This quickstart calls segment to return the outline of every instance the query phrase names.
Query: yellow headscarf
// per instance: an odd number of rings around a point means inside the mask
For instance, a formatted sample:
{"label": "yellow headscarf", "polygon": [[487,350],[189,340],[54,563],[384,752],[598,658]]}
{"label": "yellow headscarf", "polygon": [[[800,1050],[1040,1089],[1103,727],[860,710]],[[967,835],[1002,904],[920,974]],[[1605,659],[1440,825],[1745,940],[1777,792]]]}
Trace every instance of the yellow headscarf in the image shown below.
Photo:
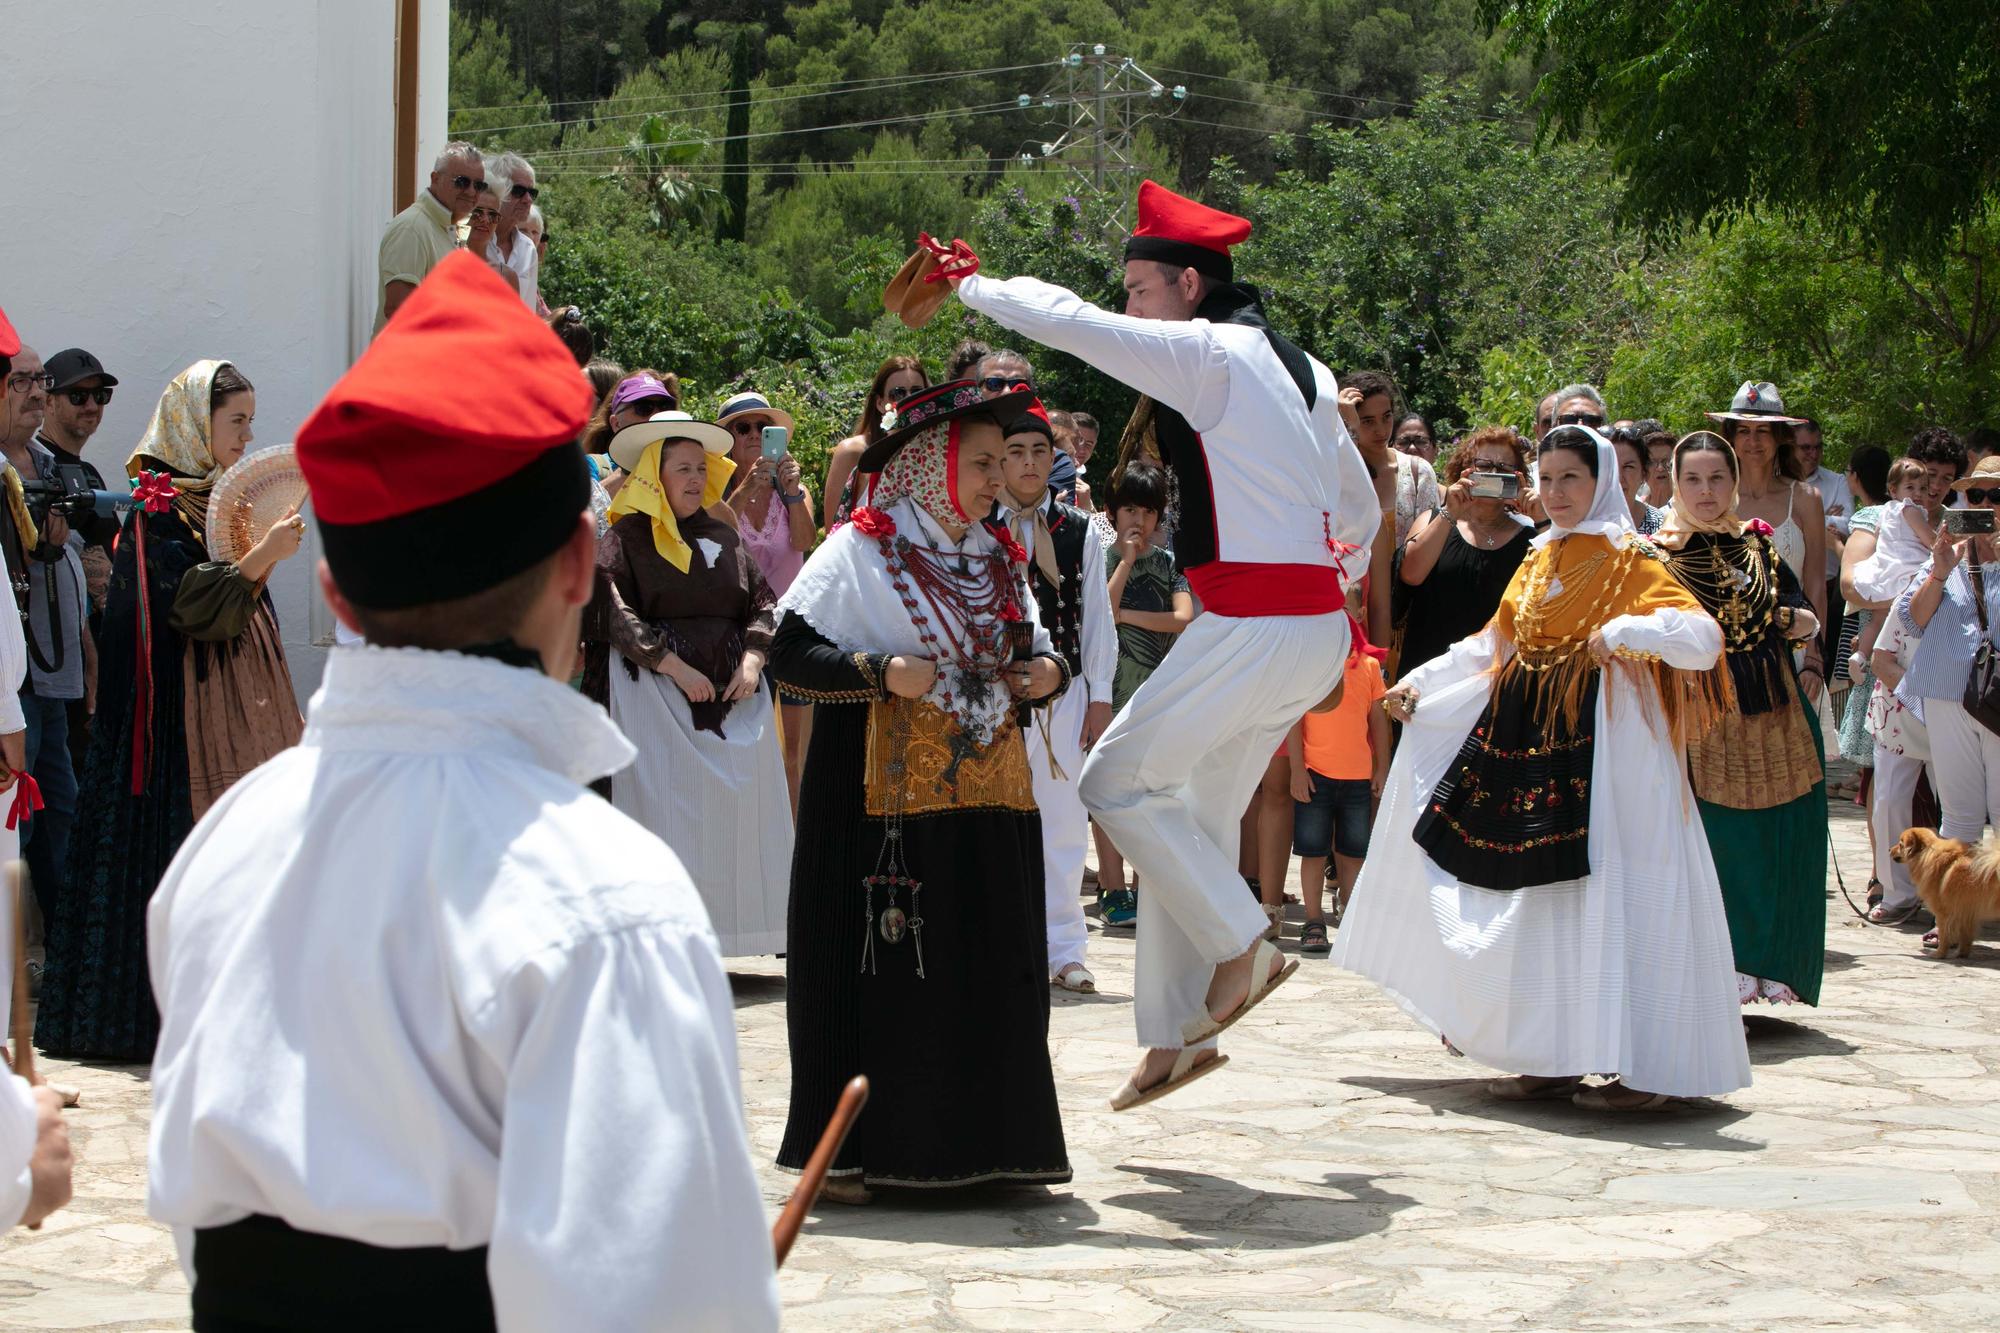
{"label": "yellow headscarf", "polygon": [[[643,513],[650,517],[654,545],[660,556],[682,573],[688,572],[692,549],[680,533],[678,522],[660,481],[660,466],[665,445],[673,440],[657,440],[645,446],[636,465],[614,499],[608,516],[613,521],[629,513]],[[705,509],[720,501],[736,465],[726,454],[705,451],[706,473],[701,505]]]}
{"label": "yellow headscarf", "polygon": [[127,476],[135,481],[142,470],[152,470],[162,463],[174,474],[173,485],[180,494],[175,506],[197,534],[205,529],[208,491],[223,472],[211,450],[212,384],[221,367],[233,364],[223,360],[200,360],[178,374],[162,394],[143,437],[127,461]]}

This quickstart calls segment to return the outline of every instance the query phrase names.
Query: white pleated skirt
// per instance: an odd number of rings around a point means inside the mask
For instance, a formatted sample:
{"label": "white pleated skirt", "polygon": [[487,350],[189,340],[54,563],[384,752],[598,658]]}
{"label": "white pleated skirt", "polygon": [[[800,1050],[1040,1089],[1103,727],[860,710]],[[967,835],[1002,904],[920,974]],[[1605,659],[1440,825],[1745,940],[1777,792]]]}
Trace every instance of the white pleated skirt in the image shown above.
{"label": "white pleated skirt", "polygon": [[770,694],[764,689],[730,707],[721,736],[694,728],[686,699],[668,677],[642,670],[638,680],[631,679],[622,661],[614,658],[610,673],[610,715],[639,751],[631,767],[612,776],[613,804],[663,839],[681,859],[701,894],[725,957],[780,954],[785,951],[788,885],[794,837],[786,780]]}
{"label": "white pleated skirt", "polygon": [[1412,838],[1419,815],[1483,709],[1492,682],[1483,672],[1425,692],[1414,721],[1404,729],[1353,901],[1337,933],[1331,961],[1373,979],[1412,1017],[1482,1064],[1506,1073],[1545,1076],[1615,1074],[1634,1089],[1680,1096],[1717,1096],[1750,1084],[1728,926],[1713,863],[1677,750],[1664,733],[1655,693],[1609,671],[1597,703],[1587,879],[1502,892],[1462,885],[1432,862]]}

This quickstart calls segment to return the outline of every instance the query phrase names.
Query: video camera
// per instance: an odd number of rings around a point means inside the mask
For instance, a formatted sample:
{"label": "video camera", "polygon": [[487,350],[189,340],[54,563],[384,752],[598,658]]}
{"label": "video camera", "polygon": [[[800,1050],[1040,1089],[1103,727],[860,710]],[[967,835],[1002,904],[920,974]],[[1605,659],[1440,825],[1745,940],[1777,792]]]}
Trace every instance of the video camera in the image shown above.
{"label": "video camera", "polygon": [[115,517],[130,509],[134,503],[131,494],[96,489],[91,486],[88,472],[79,464],[55,464],[52,477],[23,480],[24,499],[30,515],[38,530],[45,525],[48,515],[53,512],[72,524],[92,516]]}

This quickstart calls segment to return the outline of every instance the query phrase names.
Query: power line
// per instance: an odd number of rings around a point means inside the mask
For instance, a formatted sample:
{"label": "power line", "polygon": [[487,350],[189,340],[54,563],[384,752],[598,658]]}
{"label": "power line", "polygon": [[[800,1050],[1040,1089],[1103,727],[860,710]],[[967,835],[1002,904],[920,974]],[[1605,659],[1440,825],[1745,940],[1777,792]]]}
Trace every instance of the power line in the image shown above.
{"label": "power line", "polygon": [[[1379,106],[1412,111],[1419,109],[1419,105],[1383,97],[1340,93],[1297,85],[1281,84],[1194,71],[1180,70],[1162,67],[1165,72],[1183,77],[1230,83],[1255,88],[1285,92],[1301,93],[1309,96],[1347,101],[1362,106]],[[1524,118],[1517,116],[1510,117],[1488,112],[1478,112],[1481,118],[1499,121],[1522,122]],[[1361,117],[1365,120],[1375,118]]]}
{"label": "power line", "polygon": [[[718,93],[667,94],[658,99],[606,99],[602,106],[617,101],[648,102],[700,98],[713,99],[683,106],[656,106],[651,109],[616,114],[533,121],[494,127],[466,127],[468,132],[484,135],[520,130],[586,125],[641,118],[670,111],[676,114],[702,112],[726,108],[736,97],[734,90]],[[886,85],[911,86],[985,77],[1044,67],[1050,62],[1038,64],[848,81],[849,87],[834,87],[829,91],[760,96],[752,89],[749,99],[752,108],[857,93],[883,91]],[[453,118],[478,110],[509,109],[503,108],[455,108],[448,113]],[[823,85],[784,85],[788,88]]]}
{"label": "power line", "polygon": [[[1016,100],[959,108],[945,109],[831,125],[759,131],[737,136],[704,136],[677,141],[710,146],[725,143],[848,130],[889,127],[893,125],[986,115],[1019,110]],[[542,150],[534,154],[535,160],[559,163],[576,158],[626,153],[631,145],[605,145],[579,148]]]}

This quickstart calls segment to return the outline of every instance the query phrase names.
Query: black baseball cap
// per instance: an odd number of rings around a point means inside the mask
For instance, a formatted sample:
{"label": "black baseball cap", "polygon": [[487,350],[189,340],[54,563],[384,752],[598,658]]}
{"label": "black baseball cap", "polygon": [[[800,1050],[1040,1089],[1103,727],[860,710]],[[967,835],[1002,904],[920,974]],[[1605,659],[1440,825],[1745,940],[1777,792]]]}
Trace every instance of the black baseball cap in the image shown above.
{"label": "black baseball cap", "polygon": [[53,390],[62,390],[91,377],[100,378],[104,387],[116,386],[119,381],[107,372],[95,356],[81,348],[67,348],[53,355],[45,362],[45,372],[54,377]]}

